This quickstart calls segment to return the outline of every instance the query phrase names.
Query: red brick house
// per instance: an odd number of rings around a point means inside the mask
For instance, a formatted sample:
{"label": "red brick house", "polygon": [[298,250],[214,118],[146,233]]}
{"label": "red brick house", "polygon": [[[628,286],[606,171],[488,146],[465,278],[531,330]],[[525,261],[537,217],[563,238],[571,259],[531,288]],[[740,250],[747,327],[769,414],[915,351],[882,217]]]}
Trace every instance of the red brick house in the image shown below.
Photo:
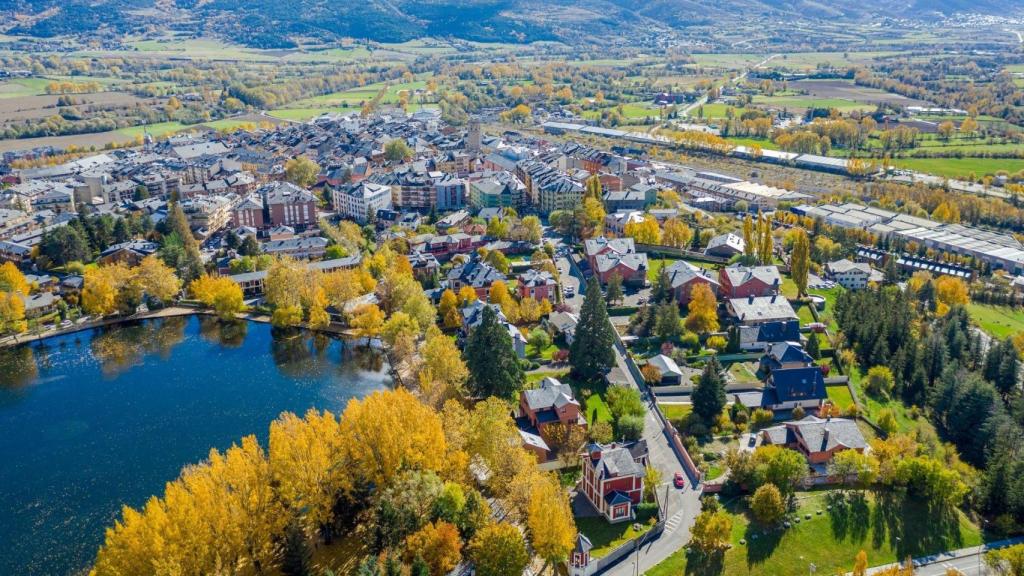
{"label": "red brick house", "polygon": [[626,445],[614,443],[603,446],[594,442],[588,445],[582,457],[582,476],[581,492],[600,514],[612,523],[632,520],[635,516],[634,507],[642,502],[645,472],[648,459],[648,449],[645,440]]}
{"label": "red brick house", "polygon": [[289,226],[301,231],[316,227],[318,219],[317,210],[317,199],[311,192],[286,182],[281,182],[266,187],[263,191],[264,202],[268,209],[270,226]]}
{"label": "red brick house", "polygon": [[757,297],[769,296],[778,294],[781,284],[781,277],[776,266],[730,266],[719,269],[719,282],[721,286],[721,294],[726,298],[744,298],[752,296]]}
{"label": "red brick house", "polygon": [[863,453],[867,446],[865,439],[854,421],[842,418],[821,419],[810,415],[802,419],[788,422],[762,430],[761,435],[763,444],[780,445],[797,451],[804,455],[810,465],[825,464],[831,461],[835,454],[845,450],[854,450]]}
{"label": "red brick house", "polygon": [[584,245],[585,256],[592,271],[602,284],[606,284],[609,278],[618,273],[626,285],[642,285],[646,283],[647,271],[649,266],[646,254],[636,253],[633,238],[609,238],[603,237],[588,239]]}
{"label": "red brick house", "polygon": [[587,423],[579,403],[575,398],[571,387],[554,378],[548,377],[541,380],[539,388],[521,391],[520,402],[516,417],[516,422],[525,448],[535,454],[540,462],[545,462],[555,457],[548,444],[550,437],[550,426],[557,424],[580,427],[586,429]]}
{"label": "red brick house", "polygon": [[709,286],[714,294],[718,294],[721,287],[719,281],[709,272],[685,261],[679,260],[664,269],[669,279],[675,299],[680,306],[688,305],[694,288],[699,284],[704,284]]}
{"label": "red brick house", "polygon": [[253,194],[248,196],[232,210],[231,218],[233,228],[238,228],[243,226],[257,229],[261,229],[265,227],[264,214],[264,207],[262,197],[256,194]]}
{"label": "red brick house", "polygon": [[531,269],[519,276],[517,287],[520,299],[531,298],[539,302],[546,299],[554,304],[557,287],[557,283],[551,273],[546,271]]}

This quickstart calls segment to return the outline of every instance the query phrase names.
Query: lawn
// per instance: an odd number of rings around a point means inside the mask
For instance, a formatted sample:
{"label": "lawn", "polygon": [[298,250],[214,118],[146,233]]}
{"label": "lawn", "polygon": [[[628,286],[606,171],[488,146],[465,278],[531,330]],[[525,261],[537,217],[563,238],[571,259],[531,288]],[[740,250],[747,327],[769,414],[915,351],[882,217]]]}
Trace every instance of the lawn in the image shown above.
{"label": "lawn", "polygon": [[[611,524],[603,516],[576,517],[575,521],[579,532],[587,536],[593,545],[591,552],[591,557],[596,559],[604,556],[627,541],[647,532],[656,521],[657,509],[652,506],[646,506],[637,510],[636,521]],[[641,530],[634,530],[634,524],[641,524]]]}
{"label": "lawn", "polygon": [[232,131],[240,128],[256,126],[258,123],[251,120],[223,119],[204,123],[201,125],[220,131]]}
{"label": "lawn", "polygon": [[838,407],[841,411],[854,404],[854,400],[849,388],[848,385],[831,385],[826,388],[829,401],[830,399],[834,406]]}
{"label": "lawn", "polygon": [[893,165],[899,168],[933,174],[938,176],[959,179],[966,179],[973,173],[979,177],[988,174],[994,174],[1000,170],[1004,170],[1013,173],[1024,169],[1024,159],[972,158],[898,158],[891,161]]}
{"label": "lawn", "polygon": [[665,404],[659,403],[659,407],[666,418],[678,428],[682,428],[684,423],[688,420],[693,408],[691,404]]}
{"label": "lawn", "polygon": [[858,367],[854,366],[849,369],[850,385],[856,391],[864,417],[877,424],[881,412],[886,409],[891,410],[895,416],[898,433],[909,433],[921,427],[934,430],[934,426],[925,417],[912,418],[911,409],[898,399],[888,399],[880,398],[867,394],[864,388],[864,383],[867,374],[861,374]]}
{"label": "lawn", "polygon": [[147,133],[154,137],[166,136],[189,128],[189,126],[176,121],[172,121],[143,125],[135,126],[118,130],[118,134],[131,138],[142,136]]}
{"label": "lawn", "polygon": [[984,304],[970,303],[967,307],[968,312],[983,330],[994,337],[1002,339],[1020,332],[1024,331],[1024,310],[1009,307]]}
{"label": "lawn", "polygon": [[760,385],[760,381],[757,377],[756,373],[757,369],[757,364],[753,362],[734,362],[728,367],[727,371],[732,377],[735,382],[740,383],[745,383],[755,385]]}
{"label": "lawn", "polygon": [[527,388],[535,388],[540,381],[547,377],[553,377],[564,383],[570,384],[577,399],[582,403],[587,423],[599,422],[613,423],[613,418],[611,412],[603,397],[606,390],[607,385],[603,383],[587,388],[582,387],[581,384],[571,379],[568,371],[536,371],[525,374],[525,383]]}
{"label": "lawn", "polygon": [[9,98],[39,95],[46,93],[46,86],[52,81],[42,78],[23,78],[2,82],[0,82],[0,99]]}
{"label": "lawn", "polygon": [[796,95],[792,96],[754,96],[754,103],[760,105],[793,110],[798,109],[819,108],[836,109],[844,113],[855,111],[870,111],[876,109],[875,105],[837,98],[819,98],[803,95]]}
{"label": "lawn", "polygon": [[532,360],[541,359],[546,361],[550,361],[553,354],[560,348],[555,344],[553,343],[538,352],[532,345],[527,345],[527,357]]}
{"label": "lawn", "polygon": [[698,118],[715,119],[721,119],[726,118],[726,110],[731,107],[735,108],[737,110],[737,115],[742,114],[742,109],[736,108],[731,105],[723,103],[708,103],[700,106],[691,111],[690,115]]}
{"label": "lawn", "polygon": [[851,569],[858,552],[864,549],[872,566],[951,549],[977,545],[982,541],[979,530],[959,511],[950,512],[943,517],[913,499],[884,494],[877,497],[870,493],[864,500],[852,497],[828,510],[827,492],[798,493],[800,522],[785,530],[765,530],[751,518],[741,501],[735,500],[725,505],[733,520],[731,541],[733,546],[715,566],[695,556],[688,558],[684,548],[645,573],[649,576],[709,575],[748,576],[785,576],[807,573],[810,563],[816,564],[818,574],[843,573]]}
{"label": "lawn", "polygon": [[809,294],[825,297],[825,309],[818,313],[819,319],[826,324],[830,333],[834,334],[838,330],[838,326],[834,316],[834,310],[836,301],[844,289],[839,286],[826,290],[818,289],[812,289],[808,290]]}
{"label": "lawn", "polygon": [[278,119],[304,122],[326,113],[352,109],[334,108],[284,108],[270,111],[268,114]]}

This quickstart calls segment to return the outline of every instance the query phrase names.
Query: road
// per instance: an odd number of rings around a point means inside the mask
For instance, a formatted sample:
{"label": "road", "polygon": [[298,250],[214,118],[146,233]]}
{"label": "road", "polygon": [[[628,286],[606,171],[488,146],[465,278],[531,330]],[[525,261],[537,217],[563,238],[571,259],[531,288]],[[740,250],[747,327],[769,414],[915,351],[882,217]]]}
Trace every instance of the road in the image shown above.
{"label": "road", "polygon": [[[945,552],[926,557],[914,558],[915,570],[915,576],[947,576],[949,569],[953,569],[961,576],[991,576],[995,574],[985,566],[983,555],[988,550],[1024,543],[1024,536],[990,543],[978,548],[978,546]],[[868,576],[875,574],[892,565],[871,567],[867,572]]]}
{"label": "road", "polygon": [[[644,438],[648,443],[650,464],[660,472],[662,481],[657,490],[659,497],[664,498],[667,494],[666,505],[666,526],[661,536],[602,573],[611,576],[629,576],[637,573],[637,562],[640,574],[650,569],[681,548],[689,540],[691,527],[700,509],[700,488],[689,483],[684,489],[678,489],[671,485],[674,474],[683,470],[681,465],[661,427],[652,406],[648,404],[645,416]],[[556,261],[563,287],[573,287],[576,295],[564,301],[577,311],[582,307],[583,297],[579,289],[581,279],[574,274],[575,270],[565,256],[559,256]],[[639,388],[627,366],[624,356],[616,349],[616,363],[632,387]]]}
{"label": "road", "polygon": [[[780,56],[780,54],[773,54],[751,67],[746,69],[739,75],[732,80],[733,84],[737,84],[748,75],[749,70],[758,68],[765,65],[773,59]],[[708,98],[706,94],[704,96],[683,108],[680,112],[680,117],[685,118],[689,117],[690,113],[694,110],[708,102]]]}

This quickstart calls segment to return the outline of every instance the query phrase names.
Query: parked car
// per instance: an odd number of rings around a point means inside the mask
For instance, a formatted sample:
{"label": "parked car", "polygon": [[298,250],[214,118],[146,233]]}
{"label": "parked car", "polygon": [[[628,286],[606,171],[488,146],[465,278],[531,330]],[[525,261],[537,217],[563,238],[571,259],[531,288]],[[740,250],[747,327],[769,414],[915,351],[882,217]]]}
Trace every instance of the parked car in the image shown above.
{"label": "parked car", "polygon": [[673,479],[673,485],[677,488],[685,488],[685,478],[682,472],[675,472]]}

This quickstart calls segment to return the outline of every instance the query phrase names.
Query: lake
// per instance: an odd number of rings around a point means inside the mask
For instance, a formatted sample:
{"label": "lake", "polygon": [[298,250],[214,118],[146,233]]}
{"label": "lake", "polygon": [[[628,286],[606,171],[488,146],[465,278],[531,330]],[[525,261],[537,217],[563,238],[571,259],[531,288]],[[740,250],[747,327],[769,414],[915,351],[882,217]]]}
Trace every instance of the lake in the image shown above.
{"label": "lake", "polygon": [[340,412],[348,401],[392,384],[381,355],[337,338],[300,331],[279,331],[258,323],[222,323],[210,317],[190,316],[147,321],[51,338],[38,343],[0,351],[0,531],[0,574],[41,575],[81,573],[90,565],[103,538],[103,531],[119,517],[122,504],[138,507],[177,476],[183,465],[203,460],[212,447],[224,450],[245,435],[254,434],[266,445],[269,423],[285,410],[301,414],[312,407]]}

